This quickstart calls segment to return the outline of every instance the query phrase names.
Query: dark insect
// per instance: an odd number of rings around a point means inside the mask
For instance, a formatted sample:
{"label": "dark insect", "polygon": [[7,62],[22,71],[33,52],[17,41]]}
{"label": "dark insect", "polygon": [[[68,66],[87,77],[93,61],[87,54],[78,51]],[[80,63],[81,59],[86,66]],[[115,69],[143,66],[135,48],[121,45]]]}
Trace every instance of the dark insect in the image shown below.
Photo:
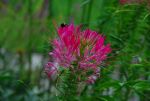
{"label": "dark insect", "polygon": [[67,26],[67,24],[63,23],[60,25],[62,28]]}

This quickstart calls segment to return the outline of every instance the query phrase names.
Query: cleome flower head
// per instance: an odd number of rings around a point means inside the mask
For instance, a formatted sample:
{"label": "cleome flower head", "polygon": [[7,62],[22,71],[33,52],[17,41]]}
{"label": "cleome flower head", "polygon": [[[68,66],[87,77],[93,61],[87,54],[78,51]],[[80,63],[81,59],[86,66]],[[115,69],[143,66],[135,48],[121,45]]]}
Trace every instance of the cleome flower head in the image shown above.
{"label": "cleome flower head", "polygon": [[[92,84],[90,83],[94,83],[97,78],[98,78],[100,73],[100,69],[99,67],[102,63],[105,59],[106,61],[107,56],[111,51],[110,44],[104,44],[105,39],[104,36],[96,32],[89,29],[87,29],[83,31],[80,30],[80,26],[76,26],[73,24],[69,24],[71,25],[67,25],[59,27],[57,30],[59,38],[54,39],[53,42],[53,51],[48,54],[51,55],[53,59],[53,61],[46,64],[45,69],[46,72],[49,77],[54,74],[58,73],[59,69],[58,66],[62,68],[69,68],[71,71],[72,69],[76,72],[81,74],[80,75],[82,78],[83,76],[86,77],[86,82]],[[56,63],[57,65],[57,66],[55,65]]]}

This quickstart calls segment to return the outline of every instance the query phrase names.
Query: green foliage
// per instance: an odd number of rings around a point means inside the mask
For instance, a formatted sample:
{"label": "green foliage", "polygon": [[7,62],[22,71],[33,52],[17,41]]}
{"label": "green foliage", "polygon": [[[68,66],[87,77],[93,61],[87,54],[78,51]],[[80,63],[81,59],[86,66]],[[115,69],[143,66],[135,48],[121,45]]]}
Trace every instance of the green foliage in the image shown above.
{"label": "green foliage", "polygon": [[[140,101],[150,101],[150,29],[150,6],[143,4],[127,4],[123,5],[119,4],[119,0],[1,0],[0,3],[0,101],[59,101],[67,99],[67,101],[133,101],[131,100]],[[83,29],[88,27],[99,32],[105,35],[113,50],[108,61],[104,67],[101,71],[101,77],[97,80],[95,84],[91,85],[86,85],[82,84],[81,90],[81,94],[75,97],[75,82],[71,81],[69,77],[71,74],[66,71],[62,77],[63,82],[61,82],[59,86],[57,82],[53,82],[56,80],[48,80],[43,70],[43,65],[48,57],[48,53],[52,48],[51,44],[49,44],[54,37],[56,37],[56,31],[55,27],[64,22],[68,23],[73,20],[75,24],[83,24]],[[39,54],[43,60],[35,64],[40,64],[37,66],[33,66],[33,54]],[[64,93],[64,98],[59,98],[58,95],[63,95]],[[69,94],[70,98],[66,98],[65,94]],[[60,89],[56,88],[60,86]],[[65,85],[69,85],[69,87]]]}

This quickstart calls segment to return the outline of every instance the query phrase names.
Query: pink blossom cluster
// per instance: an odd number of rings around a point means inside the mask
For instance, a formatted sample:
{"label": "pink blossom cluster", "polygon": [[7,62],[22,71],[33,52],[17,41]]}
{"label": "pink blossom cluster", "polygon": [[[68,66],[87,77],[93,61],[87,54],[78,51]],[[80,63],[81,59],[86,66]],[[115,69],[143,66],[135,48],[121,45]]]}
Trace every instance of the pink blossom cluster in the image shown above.
{"label": "pink blossom cluster", "polygon": [[[53,62],[48,62],[46,65],[45,70],[48,76],[50,77],[50,76],[59,72],[59,70],[58,66],[61,68],[70,68],[72,71],[72,69],[77,72],[78,71],[82,71],[82,75],[87,78],[86,80],[88,84],[93,84],[99,76],[100,74],[100,70],[99,66],[101,65],[104,60],[106,60],[107,56],[111,51],[110,44],[105,45],[104,43],[105,39],[104,36],[96,32],[89,29],[87,29],[83,31],[80,30],[80,26],[76,26],[73,24],[69,24],[71,25],[67,25],[59,27],[57,31],[58,33],[59,38],[54,39],[53,42],[53,51],[48,54],[53,57]],[[89,75],[88,72],[91,71],[93,72]],[[56,67],[56,63],[58,64]]]}
{"label": "pink blossom cluster", "polygon": [[121,5],[122,4],[133,3],[141,3],[145,2],[150,3],[150,0],[121,0],[119,1]]}

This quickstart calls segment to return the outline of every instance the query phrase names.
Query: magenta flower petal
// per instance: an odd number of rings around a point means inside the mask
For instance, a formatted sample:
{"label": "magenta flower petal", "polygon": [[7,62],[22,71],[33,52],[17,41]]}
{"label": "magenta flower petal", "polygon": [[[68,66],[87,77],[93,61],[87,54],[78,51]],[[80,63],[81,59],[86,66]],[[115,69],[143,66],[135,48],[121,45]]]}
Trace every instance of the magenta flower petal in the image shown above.
{"label": "magenta flower petal", "polygon": [[[59,38],[58,39],[54,39],[53,44],[54,48],[52,52],[49,53],[49,55],[51,55],[53,59],[53,61],[57,62],[60,67],[65,68],[72,68],[85,71],[84,70],[89,71],[87,70],[93,71],[93,73],[92,75],[87,77],[87,83],[91,83],[90,84],[94,83],[99,76],[99,67],[102,62],[107,58],[107,56],[111,51],[110,44],[104,45],[105,37],[102,35],[96,32],[89,29],[84,30],[86,31],[81,31],[80,28],[80,26],[74,26],[74,24],[70,24],[63,27],[59,27],[57,31],[58,33]],[[57,69],[52,62],[49,62],[46,67],[45,69],[48,76],[50,76],[55,73],[56,73]],[[75,67],[74,68],[74,64],[76,66],[78,67]]]}
{"label": "magenta flower petal", "polygon": [[57,70],[57,68],[53,63],[49,62],[45,65],[45,71],[48,76],[49,77],[50,77],[55,74],[56,74]]}

